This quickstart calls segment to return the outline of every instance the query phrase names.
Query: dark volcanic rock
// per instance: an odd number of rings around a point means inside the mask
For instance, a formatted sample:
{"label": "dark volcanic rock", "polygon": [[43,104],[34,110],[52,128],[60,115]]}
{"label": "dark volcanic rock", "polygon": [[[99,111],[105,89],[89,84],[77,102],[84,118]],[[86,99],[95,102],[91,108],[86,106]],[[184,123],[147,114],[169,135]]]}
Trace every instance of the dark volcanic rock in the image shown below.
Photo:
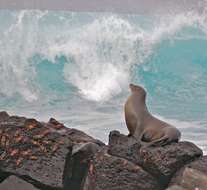
{"label": "dark volcanic rock", "polygon": [[165,190],[188,190],[182,187],[177,185],[172,185],[174,186],[171,186]]}
{"label": "dark volcanic rock", "polygon": [[34,186],[29,183],[28,183],[25,181],[15,176],[11,176],[9,177],[4,181],[2,181],[4,182],[0,184],[0,190],[38,190],[38,189],[34,187]]}
{"label": "dark volcanic rock", "polygon": [[[5,119],[0,119],[0,175],[2,180],[9,175],[13,175],[21,176],[24,180],[28,181],[41,189],[60,189],[67,188],[66,185],[65,179],[73,179],[75,172],[69,172],[71,176],[67,177],[68,173],[66,170],[73,170],[75,165],[69,165],[74,158],[73,153],[75,147],[80,147],[82,144],[82,148],[75,151],[76,155],[81,154],[81,149],[88,157],[85,157],[85,162],[89,161],[89,157],[93,152],[95,146],[99,147],[100,141],[96,140],[77,130],[67,128],[61,123],[62,127],[55,125],[60,125],[58,121],[54,122],[44,123],[39,122],[34,119],[27,119],[23,117],[12,116],[8,117],[3,114]],[[77,166],[79,160],[80,164],[84,161],[80,159],[75,161]],[[85,171],[79,171],[79,175],[83,176]],[[84,146],[83,143],[88,143],[91,145]],[[79,176],[79,181],[77,180],[80,185],[81,181]],[[93,147],[90,143],[94,143]]]}
{"label": "dark volcanic rock", "polygon": [[191,163],[182,168],[179,172],[177,172],[171,183],[171,184],[176,185],[178,185],[184,189],[184,188],[188,190],[193,190],[197,189],[202,190],[206,190],[207,188],[207,156],[204,156],[198,160]]}
{"label": "dark volcanic rock", "polygon": [[130,190],[156,190],[160,189],[157,180],[151,175],[145,171],[140,167],[130,162],[125,159],[114,156],[109,155],[106,149],[97,153],[90,165],[85,180],[85,182],[82,187],[82,190],[121,190],[125,189]]}
{"label": "dark volcanic rock", "polygon": [[31,189],[54,190],[121,190],[125,189],[130,190],[163,190],[168,184],[171,179],[169,190],[194,190],[197,188],[200,190],[205,190],[207,186],[207,157],[201,157],[202,151],[196,146],[189,142],[184,142],[174,143],[161,147],[152,147],[144,148],[134,138],[123,135],[116,131],[110,133],[109,142],[109,146],[105,146],[101,141],[97,140],[78,130],[68,128],[53,118],[47,123],[40,122],[34,119],[28,119],[24,117],[10,116],[5,112],[0,112],[0,190],[12,190],[12,188],[24,190]]}
{"label": "dark volcanic rock", "polygon": [[141,146],[129,137],[123,135],[116,131],[110,134],[109,144],[109,148],[108,152],[112,155],[124,158],[134,163],[143,167],[147,171],[158,178],[161,184],[166,186],[174,173],[183,166],[188,163],[198,158],[202,155],[202,151],[195,145],[193,143],[187,142],[172,143],[163,147],[156,147],[140,148]]}
{"label": "dark volcanic rock", "polygon": [[33,180],[33,183],[39,186],[47,186],[57,188],[63,187],[62,179],[67,155],[71,153],[72,149],[72,142],[65,136],[55,131],[51,128],[45,124],[42,124],[33,119],[24,119],[16,117],[12,117],[8,119],[8,123],[0,123],[0,125],[2,132],[1,137],[1,141],[0,168],[2,172],[23,176],[28,179]]}
{"label": "dark volcanic rock", "polygon": [[64,180],[64,186],[67,187],[72,190],[79,190],[81,185],[82,180],[86,174],[86,173],[88,169],[90,160],[95,153],[100,150],[100,146],[94,143],[91,142],[80,144],[74,146],[72,152],[71,158],[66,160],[69,162],[65,165],[70,167],[66,168],[65,167]]}
{"label": "dark volcanic rock", "polygon": [[66,135],[70,138],[70,140],[76,143],[85,143],[90,142],[95,143],[101,146],[104,146],[105,144],[99,140],[93,138],[89,136],[83,132],[76,129],[69,129],[66,131]]}
{"label": "dark volcanic rock", "polygon": [[9,116],[9,114],[7,112],[3,111],[1,112],[0,113],[0,122],[4,122],[2,121],[8,120]]}
{"label": "dark volcanic rock", "polygon": [[140,144],[132,137],[128,137],[124,135],[117,131],[114,131],[110,133],[109,138],[109,146],[108,153],[112,155],[121,157],[126,159],[136,164],[140,164],[142,162],[142,158],[140,158],[140,152],[141,144]]}

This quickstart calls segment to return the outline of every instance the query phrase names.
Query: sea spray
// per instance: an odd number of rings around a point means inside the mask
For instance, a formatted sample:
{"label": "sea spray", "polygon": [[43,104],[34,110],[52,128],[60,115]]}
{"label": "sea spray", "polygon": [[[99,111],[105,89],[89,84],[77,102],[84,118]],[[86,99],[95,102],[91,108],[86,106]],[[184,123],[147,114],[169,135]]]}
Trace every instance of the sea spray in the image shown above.
{"label": "sea spray", "polygon": [[[59,14],[55,12],[27,11],[14,12],[10,11],[0,11],[7,21],[8,13],[13,20],[2,32],[3,34],[1,41],[1,69],[3,74],[0,79],[2,84],[1,93],[10,96],[18,93],[24,97],[27,101],[37,100],[39,95],[39,85],[35,83],[34,78],[36,74],[35,65],[40,64],[31,61],[35,55],[39,55],[43,60],[48,58],[53,64],[58,56],[65,56],[67,62],[63,71],[64,76],[66,81],[77,88],[82,95],[90,100],[103,101],[120,94],[126,88],[128,83],[133,80],[132,75],[132,66],[144,63],[151,54],[156,53],[156,46],[166,39],[173,40],[179,32],[187,27],[196,28],[205,32],[206,20],[204,12],[201,14],[191,12],[174,16],[169,15],[163,18],[157,16],[153,19],[148,17],[148,22],[150,22],[151,27],[146,28],[137,22],[136,23],[130,22],[130,15],[116,15],[81,13],[83,14],[60,12]],[[87,21],[83,22],[81,16],[89,17]],[[142,16],[136,16],[137,21],[142,20]],[[54,22],[50,21],[54,18]],[[56,24],[59,28],[55,28]],[[111,77],[109,83],[109,75]]]}

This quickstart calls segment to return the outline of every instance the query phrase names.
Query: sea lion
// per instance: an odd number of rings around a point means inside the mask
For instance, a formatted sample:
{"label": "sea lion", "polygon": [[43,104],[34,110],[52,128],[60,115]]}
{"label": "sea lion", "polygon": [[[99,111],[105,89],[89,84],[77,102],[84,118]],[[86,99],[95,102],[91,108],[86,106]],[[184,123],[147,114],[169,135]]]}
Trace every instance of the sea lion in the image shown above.
{"label": "sea lion", "polygon": [[135,84],[130,84],[131,93],[132,93],[128,98],[126,102],[124,107],[125,111],[125,119],[127,127],[129,131],[129,135],[127,136],[132,136],[138,140],[145,146],[150,146],[163,145],[168,144],[172,142],[178,142],[181,136],[181,134],[179,130],[173,126],[165,122],[158,119],[150,114],[147,108],[146,103],[146,91],[141,86],[133,85]]}

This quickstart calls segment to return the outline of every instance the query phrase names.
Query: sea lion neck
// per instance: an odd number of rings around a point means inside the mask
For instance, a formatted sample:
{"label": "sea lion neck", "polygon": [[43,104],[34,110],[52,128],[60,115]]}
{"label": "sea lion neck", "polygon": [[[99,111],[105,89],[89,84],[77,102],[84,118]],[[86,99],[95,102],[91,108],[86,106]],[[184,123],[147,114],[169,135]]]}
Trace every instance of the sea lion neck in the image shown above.
{"label": "sea lion neck", "polygon": [[146,105],[144,101],[143,103],[142,106],[142,111],[144,115],[150,115],[150,114]]}

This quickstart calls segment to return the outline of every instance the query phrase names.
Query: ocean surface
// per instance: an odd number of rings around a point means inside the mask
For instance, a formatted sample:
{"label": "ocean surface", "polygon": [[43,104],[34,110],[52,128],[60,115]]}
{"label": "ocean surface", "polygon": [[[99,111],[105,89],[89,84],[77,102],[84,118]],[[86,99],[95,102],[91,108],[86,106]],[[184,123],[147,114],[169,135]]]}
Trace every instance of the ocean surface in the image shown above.
{"label": "ocean surface", "polygon": [[192,10],[180,13],[160,15],[152,14],[147,15],[82,12],[24,10],[20,11],[0,10],[0,110],[5,110],[12,114],[34,117],[46,122],[50,117],[54,117],[63,122],[69,127],[82,130],[107,143],[108,135],[111,130],[118,130],[127,135],[127,130],[124,119],[123,106],[130,92],[128,86],[131,82],[143,86],[147,91],[147,104],[151,113],[164,120],[171,123],[182,131],[182,140],[191,140],[207,153],[207,26],[207,12],[205,8],[201,10]]}

